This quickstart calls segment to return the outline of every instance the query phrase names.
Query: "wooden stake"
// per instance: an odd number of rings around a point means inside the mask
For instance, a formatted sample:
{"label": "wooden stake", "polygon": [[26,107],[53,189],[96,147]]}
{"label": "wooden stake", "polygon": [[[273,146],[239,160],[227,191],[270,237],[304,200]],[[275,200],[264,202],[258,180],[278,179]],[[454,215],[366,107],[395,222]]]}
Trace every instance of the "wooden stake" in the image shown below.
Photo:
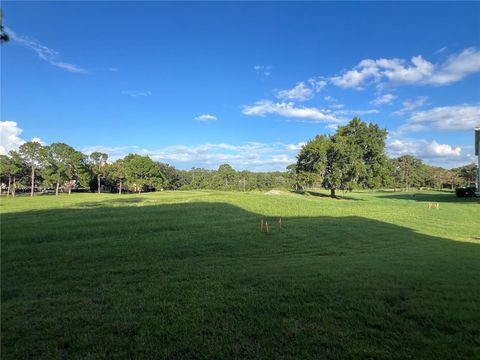
{"label": "wooden stake", "polygon": [[269,230],[268,223],[269,222],[265,221],[266,232],[268,236],[269,234]]}
{"label": "wooden stake", "polygon": [[280,217],[279,222],[279,228],[282,229],[282,220]]}

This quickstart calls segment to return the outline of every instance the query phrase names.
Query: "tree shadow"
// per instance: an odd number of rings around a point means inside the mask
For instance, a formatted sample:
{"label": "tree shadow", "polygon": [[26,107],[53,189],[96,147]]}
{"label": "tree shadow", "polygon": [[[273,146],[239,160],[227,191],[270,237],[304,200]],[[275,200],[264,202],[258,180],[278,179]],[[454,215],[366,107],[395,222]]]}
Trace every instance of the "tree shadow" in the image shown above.
{"label": "tree shadow", "polygon": [[379,198],[389,199],[410,200],[424,202],[454,203],[475,203],[480,204],[480,198],[464,197],[462,198],[456,197],[455,193],[451,192],[440,191],[437,193],[424,193],[420,192],[414,193],[393,193],[378,195],[375,196]]}
{"label": "tree shadow", "polygon": [[[328,194],[322,193],[317,191],[307,190],[289,190],[290,193],[298,194],[300,195],[311,196],[328,199],[332,199],[332,197]],[[344,195],[344,193],[340,191],[339,193],[337,190],[337,196],[333,199],[336,200],[347,200],[360,201],[364,201],[364,199],[355,198],[353,197]]]}
{"label": "tree shadow", "polygon": [[[2,358],[183,358],[187,359],[228,358],[415,358],[444,357],[474,358],[478,347],[480,314],[478,274],[480,270],[480,245],[425,235],[408,228],[357,216],[283,217],[281,226],[278,218],[251,212],[226,203],[191,203],[136,206],[110,206],[101,203],[98,207],[40,210],[2,214],[2,302],[1,325]],[[259,231],[260,218],[269,222],[269,234]]]}

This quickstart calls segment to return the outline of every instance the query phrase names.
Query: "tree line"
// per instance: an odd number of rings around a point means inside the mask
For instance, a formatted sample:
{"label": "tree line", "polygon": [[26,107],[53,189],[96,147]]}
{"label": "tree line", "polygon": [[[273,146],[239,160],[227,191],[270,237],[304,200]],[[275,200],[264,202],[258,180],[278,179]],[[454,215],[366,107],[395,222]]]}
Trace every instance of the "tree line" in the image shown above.
{"label": "tree line", "polygon": [[354,189],[375,189],[384,188],[407,191],[414,188],[430,188],[434,189],[451,188],[470,184],[475,181],[476,166],[473,164],[449,170],[424,164],[421,160],[409,155],[389,159],[385,153],[385,142],[387,131],[372,123],[368,124],[355,117],[347,125],[339,127],[334,135],[319,135],[305,144],[297,156],[297,162],[288,166],[285,172],[277,171],[265,172],[237,171],[228,164],[221,164],[217,170],[194,168],[187,170],[180,170],[168,164],[155,161],[147,156],[132,154],[110,162],[107,153],[95,152],[87,155],[64,143],[55,143],[44,145],[34,141],[24,143],[16,150],[12,150],[6,155],[0,155],[0,169],[1,191],[12,197],[18,192],[29,192],[32,197],[35,192],[54,193],[69,193],[73,191],[136,192],[185,189],[209,189],[239,191],[264,190],[279,188],[299,190],[317,187],[322,187],[330,190],[334,198],[337,190],[350,191]]}

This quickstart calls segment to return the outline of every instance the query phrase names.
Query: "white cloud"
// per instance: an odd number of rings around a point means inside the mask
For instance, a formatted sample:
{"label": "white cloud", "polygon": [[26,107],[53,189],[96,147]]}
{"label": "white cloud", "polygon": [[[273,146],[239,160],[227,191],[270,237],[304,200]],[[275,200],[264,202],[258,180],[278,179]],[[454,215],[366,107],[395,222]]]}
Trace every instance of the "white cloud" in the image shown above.
{"label": "white cloud", "polygon": [[146,97],[152,95],[152,93],[151,91],[141,90],[126,90],[122,91],[122,94],[127,95],[131,97]]}
{"label": "white cloud", "polygon": [[[17,124],[15,121],[0,121],[0,155],[4,155],[13,150],[17,150],[19,146],[26,142],[25,140],[20,137],[23,131]],[[40,138],[35,137],[30,141],[34,142],[38,142],[43,145],[46,145]]]}
{"label": "white cloud", "polygon": [[427,80],[429,84],[439,85],[450,84],[461,80],[470,74],[480,71],[480,50],[473,48],[467,48],[459,54],[450,56],[445,63],[441,65],[439,70],[435,72],[431,79]]}
{"label": "white cloud", "polygon": [[296,144],[290,144],[286,145],[286,149],[290,151],[294,151],[297,152],[307,143],[303,142],[300,142]]}
{"label": "white cloud", "polygon": [[428,99],[428,97],[426,96],[420,96],[412,100],[411,98],[407,100],[402,103],[403,107],[399,110],[393,113],[393,115],[401,116],[407,112],[410,112],[424,105]]}
{"label": "white cloud", "polygon": [[374,60],[367,59],[360,62],[354,69],[344,72],[342,75],[338,76],[331,77],[330,80],[333,84],[339,87],[346,88],[363,89],[363,85],[369,80],[376,80],[380,79],[381,75],[379,69]]}
{"label": "white cloud", "polygon": [[74,64],[63,62],[58,60],[60,54],[55,50],[50,48],[42,44],[38,41],[27,37],[17,35],[11,28],[6,28],[7,32],[11,39],[15,42],[22,45],[27,47],[34,51],[41,59],[55,66],[67,71],[75,73],[86,73],[88,71]]}
{"label": "white cloud", "polygon": [[438,143],[436,140],[428,141],[424,139],[389,138],[386,145],[388,155],[392,157],[398,157],[404,155],[411,155],[421,159],[427,164],[449,168],[466,164],[471,163],[472,155],[470,154],[471,146],[458,146]]}
{"label": "white cloud", "polygon": [[217,120],[217,117],[213,115],[208,114],[205,114],[198,116],[194,118],[195,120],[200,121],[206,122],[210,121],[214,121]]}
{"label": "white cloud", "polygon": [[338,100],[335,98],[329,95],[324,97],[324,100],[330,103],[329,107],[338,110],[344,108],[345,105],[343,104],[338,103]]}
{"label": "white cloud", "polygon": [[454,147],[450,145],[446,144],[440,144],[433,140],[428,146],[427,148],[430,153],[440,156],[460,156],[461,152],[461,148],[457,146],[458,147]]}
{"label": "white cloud", "polygon": [[20,136],[23,131],[22,129],[18,127],[16,122],[12,121],[0,121],[0,154],[3,155],[7,154],[10,150],[14,150],[18,148],[22,144],[25,142]]}
{"label": "white cloud", "polygon": [[451,56],[442,63],[434,64],[425,59],[421,56],[413,56],[408,64],[404,59],[391,58],[393,59],[379,59],[375,60],[369,59],[362,60],[359,64],[352,69],[344,72],[340,75],[332,77],[329,80],[335,85],[344,88],[362,89],[367,85],[373,82],[378,84],[383,81],[398,85],[412,84],[421,85],[434,85],[436,86],[447,85],[461,80],[470,74],[480,71],[480,51],[472,47],[464,50],[460,53]]}
{"label": "white cloud", "polygon": [[326,86],[328,82],[322,77],[315,77],[317,78],[312,78],[308,80],[314,91],[318,93],[319,92]]}
{"label": "white cloud", "polygon": [[375,109],[361,110],[350,110],[346,109],[348,110],[337,110],[332,112],[333,114],[338,115],[350,115],[357,116],[364,115],[375,114],[379,113],[379,110]]}
{"label": "white cloud", "polygon": [[254,68],[258,75],[262,77],[269,77],[273,68],[271,65],[255,65]]}
{"label": "white cloud", "polygon": [[204,167],[210,169],[216,169],[221,163],[228,163],[238,170],[248,169],[258,171],[285,170],[286,166],[296,161],[295,154],[303,143],[293,144],[275,143],[269,144],[254,142],[248,142],[237,145],[220,143],[190,146],[180,145],[168,146],[157,149],[147,149],[136,146],[109,147],[101,146],[92,146],[82,149],[84,153],[89,154],[95,151],[99,151],[107,153],[112,161],[123,157],[129,153],[135,153],[148,156],[157,161],[166,162],[183,169],[188,169],[192,167]]}
{"label": "white cloud", "polygon": [[439,54],[445,51],[446,49],[447,51],[447,47],[443,47],[441,48],[440,48],[434,52],[435,55]]}
{"label": "white cloud", "polygon": [[314,91],[310,88],[306,86],[304,82],[298,82],[294,88],[287,90],[281,90],[277,92],[276,97],[283,100],[288,100],[305,101],[311,99],[314,95]]}
{"label": "white cloud", "polygon": [[331,123],[336,123],[341,121],[341,120],[332,115],[328,114],[323,110],[313,107],[297,107],[294,103],[290,102],[274,103],[268,100],[264,100],[258,102],[253,105],[244,107],[243,114],[251,116],[255,116],[278,115],[283,117],[299,119],[309,121]]}
{"label": "white cloud", "polygon": [[458,131],[473,130],[475,127],[480,126],[480,105],[459,105],[457,106],[436,107],[425,111],[414,112],[408,120],[407,123],[400,128],[401,131]]}
{"label": "white cloud", "polygon": [[392,94],[386,94],[381,96],[380,96],[370,102],[370,104],[378,106],[381,105],[386,104],[390,104],[398,97]]}

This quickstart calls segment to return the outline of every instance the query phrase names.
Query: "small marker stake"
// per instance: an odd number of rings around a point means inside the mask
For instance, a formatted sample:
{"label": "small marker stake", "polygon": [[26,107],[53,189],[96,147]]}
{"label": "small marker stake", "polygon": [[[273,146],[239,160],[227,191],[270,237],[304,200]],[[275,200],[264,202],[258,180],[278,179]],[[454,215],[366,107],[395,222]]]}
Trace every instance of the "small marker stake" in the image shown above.
{"label": "small marker stake", "polygon": [[268,223],[269,222],[265,221],[266,232],[269,236],[269,230]]}
{"label": "small marker stake", "polygon": [[280,217],[279,222],[279,228],[282,229],[282,220]]}

